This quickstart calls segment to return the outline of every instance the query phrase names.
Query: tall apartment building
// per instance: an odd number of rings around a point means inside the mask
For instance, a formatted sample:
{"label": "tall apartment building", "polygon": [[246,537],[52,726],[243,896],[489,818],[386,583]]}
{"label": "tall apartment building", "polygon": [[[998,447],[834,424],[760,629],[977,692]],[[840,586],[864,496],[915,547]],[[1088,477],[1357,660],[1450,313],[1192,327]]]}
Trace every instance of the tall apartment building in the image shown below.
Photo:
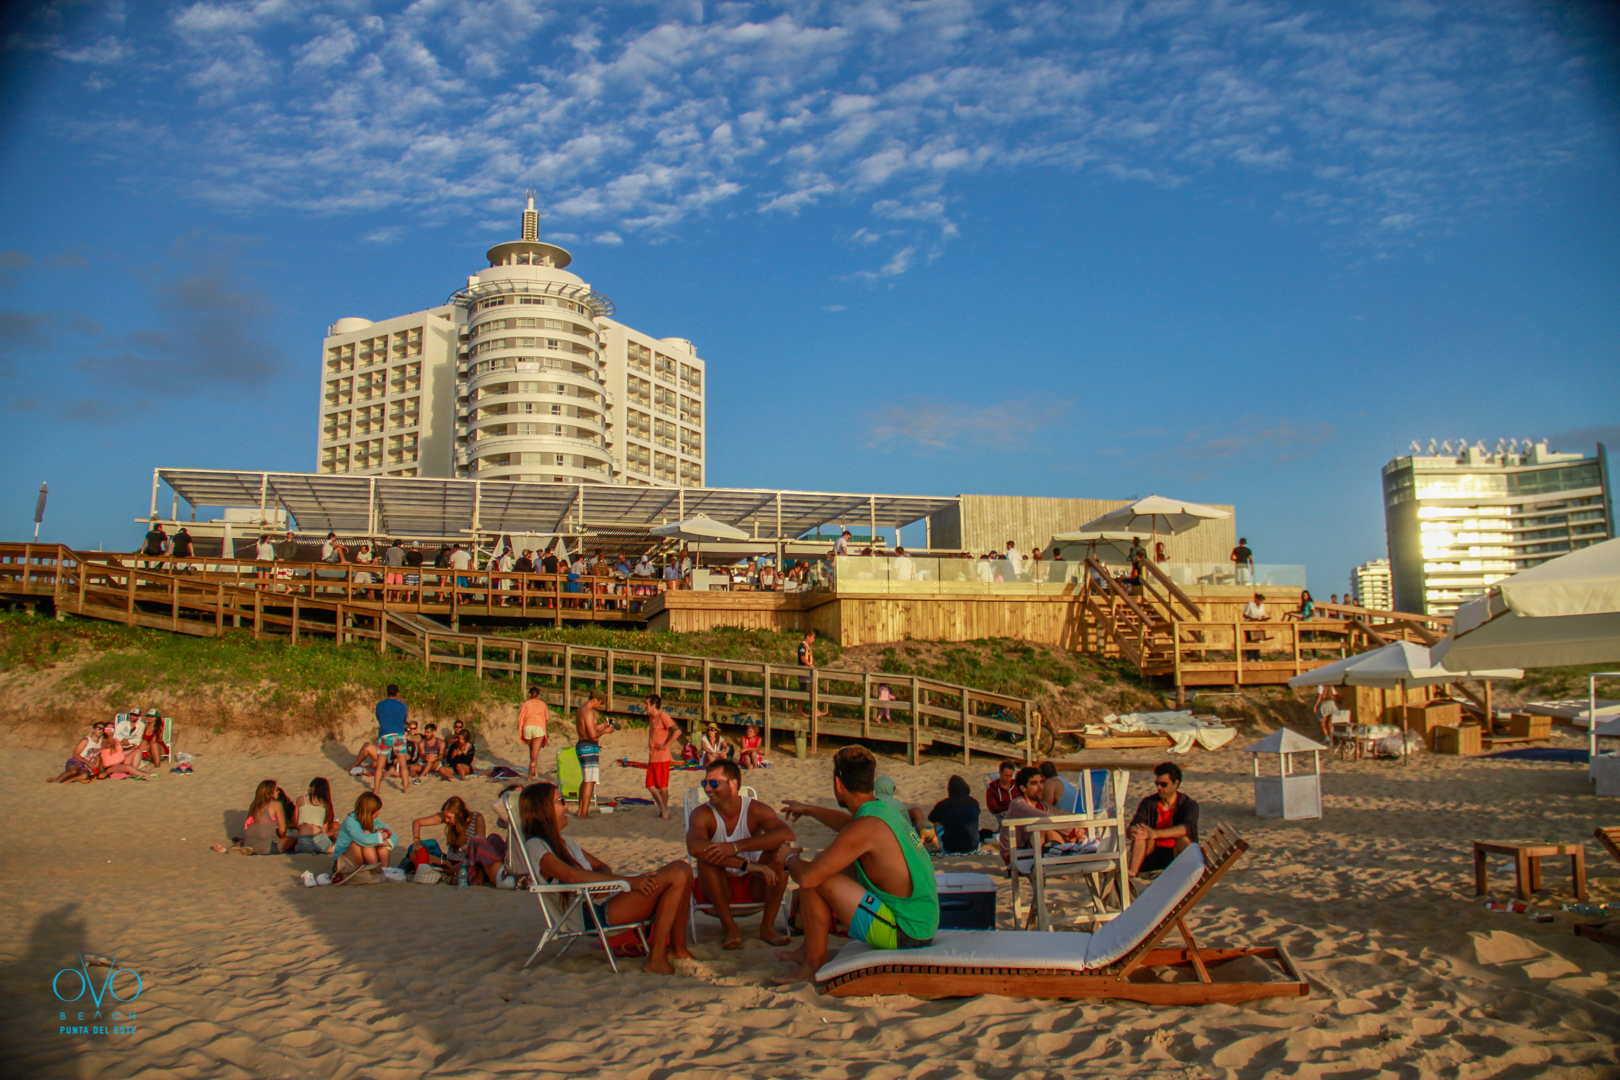
{"label": "tall apartment building", "polygon": [[1356,598],[1360,606],[1377,610],[1392,610],[1392,584],[1390,559],[1371,560],[1354,568],[1349,576],[1350,595]]}
{"label": "tall apartment building", "polygon": [[472,276],[444,305],[379,322],[345,317],[332,324],[325,340],[317,468],[320,473],[698,487],[704,484],[704,364],[688,339],[653,337],[615,320],[613,303],[565,268],[573,261],[566,249],[538,240],[538,214],[530,193],[519,239],[489,249],[489,267]]}
{"label": "tall apartment building", "polygon": [[1503,577],[1613,536],[1613,518],[1605,447],[1599,443],[1596,456],[1551,451],[1545,441],[1522,446],[1516,441],[1490,452],[1482,443],[1453,450],[1448,442],[1437,455],[1432,441],[1425,456],[1414,442],[1413,455],[1392,460],[1382,470],[1394,608],[1415,613],[1447,615]]}

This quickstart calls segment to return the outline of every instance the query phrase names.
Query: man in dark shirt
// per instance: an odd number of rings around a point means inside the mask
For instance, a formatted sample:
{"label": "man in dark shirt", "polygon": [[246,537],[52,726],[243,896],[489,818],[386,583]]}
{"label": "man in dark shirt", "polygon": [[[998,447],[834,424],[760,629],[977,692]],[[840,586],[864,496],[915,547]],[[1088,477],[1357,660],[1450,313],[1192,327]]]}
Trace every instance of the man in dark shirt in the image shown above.
{"label": "man in dark shirt", "polygon": [[1131,843],[1129,872],[1131,877],[1165,869],[1182,850],[1198,840],[1198,804],[1193,800],[1178,793],[1183,773],[1175,763],[1165,762],[1154,769],[1156,794],[1143,798],[1126,833]]}
{"label": "man in dark shirt", "polygon": [[1253,579],[1253,552],[1247,545],[1246,538],[1240,538],[1238,546],[1233,549],[1230,558],[1234,565],[1234,578],[1236,584],[1247,584]]}
{"label": "man in dark shirt", "polygon": [[182,526],[174,537],[171,554],[176,558],[191,558],[193,551],[193,541],[187,529]]}
{"label": "man in dark shirt", "polygon": [[145,535],[142,553],[147,556],[160,556],[166,553],[168,538],[161,523],[154,523],[150,531]]}

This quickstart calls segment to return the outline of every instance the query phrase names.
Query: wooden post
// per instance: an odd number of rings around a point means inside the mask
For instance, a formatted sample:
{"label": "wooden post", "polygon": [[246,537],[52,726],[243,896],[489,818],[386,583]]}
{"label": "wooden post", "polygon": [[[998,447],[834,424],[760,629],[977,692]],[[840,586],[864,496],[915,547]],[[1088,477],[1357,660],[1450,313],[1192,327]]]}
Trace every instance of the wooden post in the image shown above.
{"label": "wooden post", "polygon": [[482,635],[475,640],[475,674],[477,678],[482,679],[484,672],[484,645]]}
{"label": "wooden post", "polygon": [[862,732],[863,738],[871,739],[871,724],[873,709],[871,702],[871,674],[866,672],[863,676]]}
{"label": "wooden post", "polygon": [[563,706],[566,710],[571,704],[572,655],[574,648],[570,645],[565,645],[563,653]]}
{"label": "wooden post", "polygon": [[299,598],[296,594],[292,596],[291,611],[292,618],[290,632],[290,639],[292,643],[296,645],[299,639],[299,613],[300,609]]}
{"label": "wooden post", "polygon": [[[126,625],[133,625],[136,583],[134,570],[130,569],[126,576]],[[28,572],[25,564],[25,576]]]}
{"label": "wooden post", "polygon": [[815,755],[818,750],[819,724],[819,676],[813,667],[809,672],[811,681],[808,706],[809,718],[809,730],[808,734],[810,755]]}
{"label": "wooden post", "polygon": [[910,754],[910,764],[914,766],[918,764],[920,753],[921,717],[918,707],[918,686],[917,677],[912,676],[910,680],[911,694],[912,736]]}
{"label": "wooden post", "polygon": [[768,752],[771,746],[771,668],[769,663],[764,663],[762,667],[762,702],[763,724],[763,746]]}
{"label": "wooden post", "polygon": [[431,649],[430,632],[424,631],[422,635],[422,654],[425,671],[431,671]]}
{"label": "wooden post", "polygon": [[605,657],[605,667],[606,683],[605,692],[606,696],[605,701],[606,708],[611,712],[614,708],[614,701],[613,678],[615,663],[613,650],[607,649]]}
{"label": "wooden post", "polygon": [[661,654],[653,653],[654,681],[654,692],[662,698],[663,692],[663,687],[662,683],[663,675],[663,668],[661,660]]}
{"label": "wooden post", "polygon": [[[966,756],[970,727],[971,710],[969,704],[969,691],[963,686],[960,697],[961,705],[960,712],[964,743],[964,765],[967,760]],[[1028,725],[1026,715],[1026,730]]]}
{"label": "wooden post", "polygon": [[707,725],[710,715],[711,683],[711,662],[708,658],[702,661],[702,702],[700,712],[703,723]]}
{"label": "wooden post", "polygon": [[385,607],[380,611],[379,625],[379,655],[386,656],[387,640],[388,613]]}
{"label": "wooden post", "polygon": [[[216,601],[215,638],[223,638],[224,591],[222,583],[216,583]],[[81,589],[82,587],[82,567],[81,569]],[[82,606],[82,593],[81,595],[81,608]]]}
{"label": "wooden post", "polygon": [[346,628],[344,622],[343,604],[339,602],[335,605],[334,620],[334,643],[340,647],[346,644]]}
{"label": "wooden post", "polygon": [[87,570],[85,565],[82,561],[77,563],[78,586],[77,593],[78,610],[81,614],[84,607],[85,599]]}
{"label": "wooden post", "polygon": [[262,616],[263,594],[260,590],[255,590],[254,599],[253,632],[254,640],[260,640],[262,632]]}
{"label": "wooden post", "polygon": [[1234,686],[1240,688],[1243,684],[1242,674],[1244,636],[1241,622],[1233,622],[1235,654],[1235,663]]}
{"label": "wooden post", "polygon": [[526,700],[529,677],[529,644],[526,640],[520,643],[520,695],[522,699]]}
{"label": "wooden post", "polygon": [[[1041,717],[1037,710],[1033,710],[1032,703],[1025,706],[1025,719],[1026,733],[1024,757],[1026,766],[1033,763],[1036,734],[1041,725]],[[1084,789],[1089,792],[1089,782]]]}
{"label": "wooden post", "polygon": [[171,603],[171,631],[178,631],[179,627],[179,582],[177,577],[172,577],[170,581]]}

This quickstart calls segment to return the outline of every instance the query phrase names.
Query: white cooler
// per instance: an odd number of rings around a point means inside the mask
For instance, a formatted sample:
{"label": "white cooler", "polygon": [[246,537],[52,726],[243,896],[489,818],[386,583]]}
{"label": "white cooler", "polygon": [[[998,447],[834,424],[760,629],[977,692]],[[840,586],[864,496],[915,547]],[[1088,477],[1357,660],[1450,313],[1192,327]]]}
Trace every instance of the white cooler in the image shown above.
{"label": "white cooler", "polygon": [[978,873],[935,873],[940,910],[939,929],[964,930],[994,930],[996,926],[996,881],[991,875]]}

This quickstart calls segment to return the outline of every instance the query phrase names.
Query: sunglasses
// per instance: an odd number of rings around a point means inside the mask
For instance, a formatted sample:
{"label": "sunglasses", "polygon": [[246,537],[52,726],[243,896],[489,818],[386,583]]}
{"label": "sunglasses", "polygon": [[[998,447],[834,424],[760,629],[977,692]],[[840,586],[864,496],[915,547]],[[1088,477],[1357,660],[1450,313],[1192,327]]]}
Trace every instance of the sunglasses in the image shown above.
{"label": "sunglasses", "polygon": [[710,790],[715,790],[721,787],[724,781],[719,779],[706,779],[701,782],[703,788]]}
{"label": "sunglasses", "polygon": [[1159,788],[1167,788],[1172,786],[1171,782],[1165,781],[1155,781],[1155,786]]}

